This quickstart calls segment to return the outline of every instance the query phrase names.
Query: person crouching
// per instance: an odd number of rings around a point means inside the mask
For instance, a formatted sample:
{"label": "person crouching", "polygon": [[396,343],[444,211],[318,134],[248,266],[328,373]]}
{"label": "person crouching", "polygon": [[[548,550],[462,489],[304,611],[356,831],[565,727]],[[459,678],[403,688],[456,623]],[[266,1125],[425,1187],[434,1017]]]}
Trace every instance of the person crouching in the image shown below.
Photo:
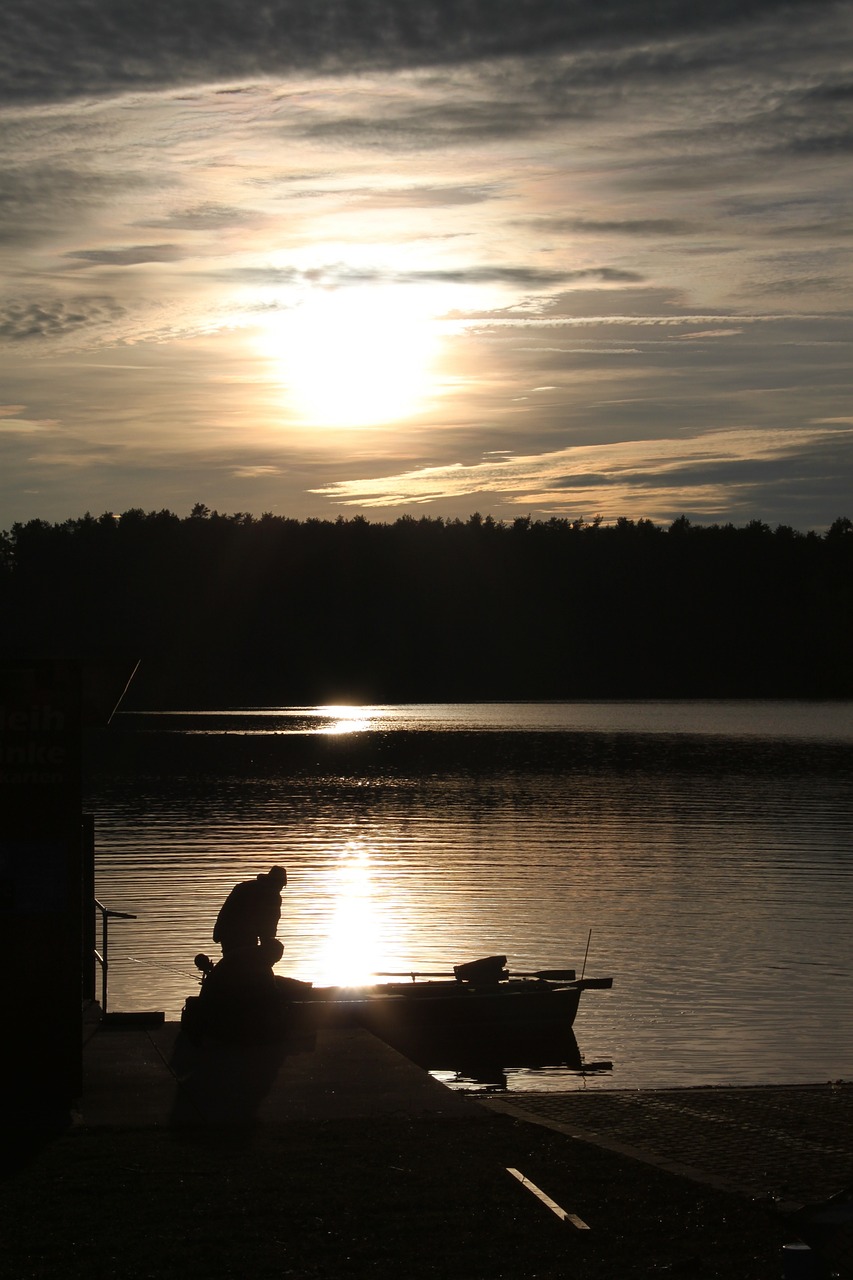
{"label": "person crouching", "polygon": [[285,1029],[283,1008],[273,968],[283,955],[283,946],[277,938],[265,938],[261,943],[229,949],[205,976],[199,997],[199,1006],[203,1009],[206,1023],[214,1034],[226,1039],[249,1042],[264,1042],[281,1035]]}

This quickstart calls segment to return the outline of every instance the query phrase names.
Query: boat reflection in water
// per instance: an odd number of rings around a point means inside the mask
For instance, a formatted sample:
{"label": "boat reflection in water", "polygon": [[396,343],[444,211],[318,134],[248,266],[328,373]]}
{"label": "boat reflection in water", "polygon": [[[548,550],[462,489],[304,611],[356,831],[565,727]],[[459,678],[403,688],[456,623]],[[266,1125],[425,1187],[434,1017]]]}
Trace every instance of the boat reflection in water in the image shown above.
{"label": "boat reflection in water", "polygon": [[476,1031],[465,1032],[462,1028],[438,1031],[394,1033],[392,1041],[386,1032],[382,1039],[452,1089],[484,1092],[499,1092],[508,1090],[507,1072],[516,1071],[541,1071],[557,1069],[582,1076],[612,1071],[612,1061],[585,1062],[571,1026],[538,1029],[532,1028],[494,1030],[487,1037]]}

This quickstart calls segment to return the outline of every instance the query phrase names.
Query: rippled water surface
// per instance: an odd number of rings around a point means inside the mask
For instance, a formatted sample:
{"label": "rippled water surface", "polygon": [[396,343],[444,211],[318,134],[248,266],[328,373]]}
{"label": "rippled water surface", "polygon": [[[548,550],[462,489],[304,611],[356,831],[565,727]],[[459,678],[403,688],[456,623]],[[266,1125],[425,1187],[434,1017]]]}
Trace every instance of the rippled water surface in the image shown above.
{"label": "rippled water surface", "polygon": [[209,715],[119,716],[92,748],[88,804],[96,816],[98,897],[139,918],[111,925],[110,1006],[123,1009],[162,1008],[172,1019],[195,988],[194,953],[214,948],[209,933],[221,902],[234,882],[283,861],[289,873],[280,934],[287,950],[279,971],[318,982],[358,982],[380,971],[440,970],[484,954],[505,953],[516,970],[572,966],[594,975],[613,974],[614,990],[585,993],[574,1030],[586,1062],[612,1061],[612,1070],[582,1076],[558,1066],[507,1072],[509,1088],[639,1087],[684,1084],[794,1082],[853,1077],[853,780],[853,715],[849,704],[755,704],[621,703],[471,707],[293,708]]}

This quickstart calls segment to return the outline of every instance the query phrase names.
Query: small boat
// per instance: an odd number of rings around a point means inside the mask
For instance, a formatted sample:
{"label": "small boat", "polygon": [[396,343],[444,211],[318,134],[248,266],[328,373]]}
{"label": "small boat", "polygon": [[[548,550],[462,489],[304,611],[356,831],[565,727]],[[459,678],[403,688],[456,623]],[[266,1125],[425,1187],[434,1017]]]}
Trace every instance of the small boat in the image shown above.
{"label": "small boat", "polygon": [[363,1027],[400,1050],[416,1041],[453,1037],[484,1042],[497,1035],[534,1036],[571,1030],[584,990],[612,988],[612,978],[577,978],[573,969],[512,973],[506,966],[506,956],[493,956],[454,966],[451,974],[417,972],[377,975],[391,980],[361,987],[320,987],[286,978],[274,978],[274,996],[239,990],[234,998],[213,997],[212,964],[205,955],[195,958],[203,973],[201,994],[187,999],[181,1021],[190,1036],[208,1035],[232,1040],[280,1038],[295,1030],[303,1032],[334,1026]]}

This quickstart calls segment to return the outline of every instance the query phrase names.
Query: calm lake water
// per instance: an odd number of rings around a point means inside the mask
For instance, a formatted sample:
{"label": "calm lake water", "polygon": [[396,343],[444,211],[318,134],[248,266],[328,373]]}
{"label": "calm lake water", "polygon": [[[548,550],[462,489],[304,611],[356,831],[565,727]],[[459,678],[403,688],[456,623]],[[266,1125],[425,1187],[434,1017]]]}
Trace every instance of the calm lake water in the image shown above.
{"label": "calm lake water", "polygon": [[[614,975],[614,990],[585,993],[574,1029],[585,1062],[611,1061],[612,1069],[581,1074],[561,1064],[506,1070],[509,1089],[623,1088],[731,1083],[791,1083],[853,1077],[853,704],[648,702],[273,709],[209,713],[120,714],[88,743],[87,804],[96,817],[96,892],[107,905],[139,917],[111,925],[110,1008],[163,1010],[173,1019],[196,988],[195,952],[215,949],[210,934],[217,911],[232,884],[280,861],[289,868],[281,930],[286,953],[278,971],[317,982],[358,982],[382,971],[439,970],[486,954],[505,953],[516,970],[572,966],[592,976]],[[450,1062],[441,1078],[454,1081]]]}

